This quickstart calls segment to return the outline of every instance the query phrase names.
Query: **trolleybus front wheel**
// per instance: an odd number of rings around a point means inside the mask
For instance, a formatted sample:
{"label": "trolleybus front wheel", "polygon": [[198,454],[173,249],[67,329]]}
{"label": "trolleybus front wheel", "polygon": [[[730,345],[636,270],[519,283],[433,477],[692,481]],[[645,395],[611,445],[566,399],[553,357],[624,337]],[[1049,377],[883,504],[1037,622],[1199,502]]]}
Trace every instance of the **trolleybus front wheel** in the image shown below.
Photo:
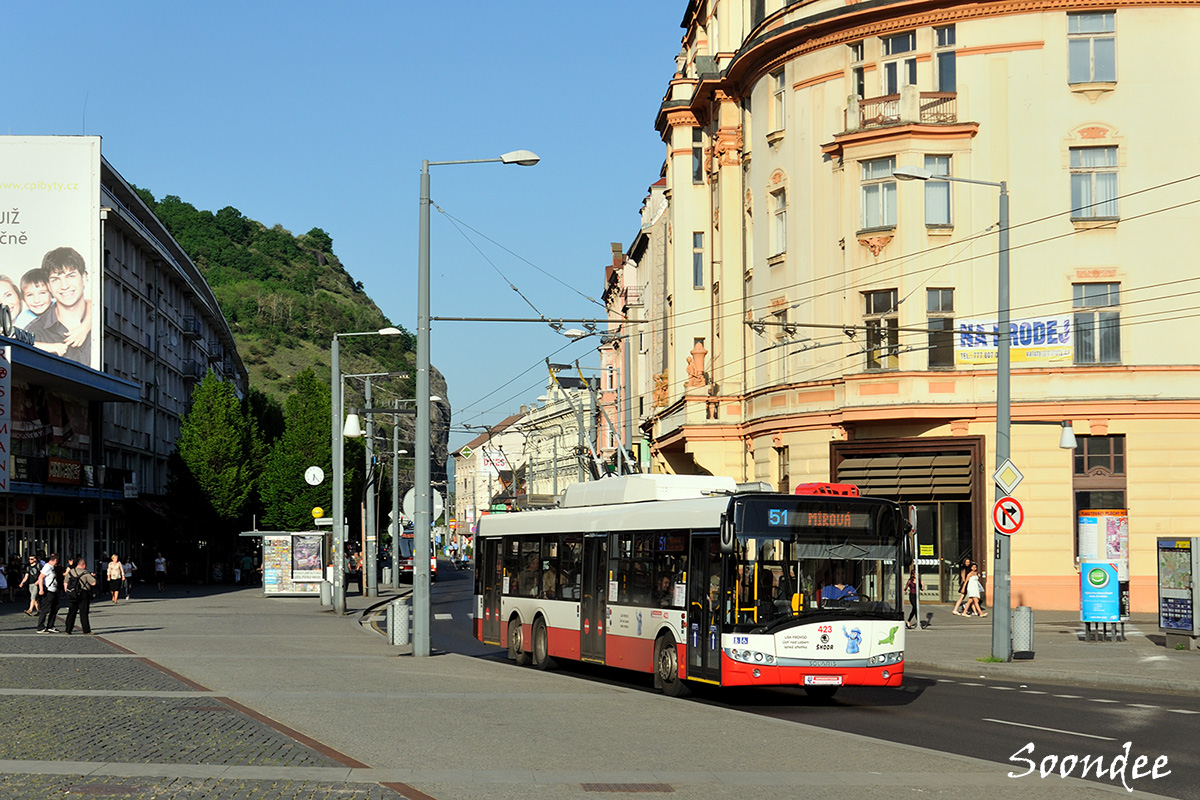
{"label": "trolleybus front wheel", "polygon": [[554,660],[548,655],[548,631],[544,618],[539,617],[534,621],[532,637],[532,663],[537,669],[542,670],[553,668],[555,664]]}
{"label": "trolleybus front wheel", "polygon": [[508,628],[508,658],[513,661],[518,665],[525,665],[529,663],[529,654],[524,650],[523,633],[522,627],[518,617],[514,617],[509,621]]}
{"label": "trolleybus front wheel", "polygon": [[656,688],[660,688],[666,696],[681,697],[688,694],[688,688],[683,680],[678,677],[678,659],[676,643],[671,635],[667,634],[656,639],[654,660],[655,666],[655,680]]}

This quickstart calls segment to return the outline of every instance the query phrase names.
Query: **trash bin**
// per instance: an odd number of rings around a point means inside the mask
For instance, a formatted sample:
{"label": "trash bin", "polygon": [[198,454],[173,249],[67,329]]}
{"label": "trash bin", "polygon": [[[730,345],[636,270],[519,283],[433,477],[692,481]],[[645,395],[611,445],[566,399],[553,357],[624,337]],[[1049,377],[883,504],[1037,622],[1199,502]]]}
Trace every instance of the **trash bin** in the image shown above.
{"label": "trash bin", "polygon": [[1017,660],[1034,660],[1033,609],[1028,606],[1018,606],[1013,610],[1012,619],[1012,659]]}
{"label": "trash bin", "polygon": [[386,621],[388,630],[389,644],[394,645],[410,645],[410,631],[409,606],[404,598],[397,598],[388,603]]}
{"label": "trash bin", "polygon": [[381,571],[381,577],[380,586],[391,586],[393,582],[392,579],[392,567],[383,567]]}
{"label": "trash bin", "polygon": [[332,584],[328,581],[322,581],[320,584],[320,602],[322,607],[328,607],[332,606]]}

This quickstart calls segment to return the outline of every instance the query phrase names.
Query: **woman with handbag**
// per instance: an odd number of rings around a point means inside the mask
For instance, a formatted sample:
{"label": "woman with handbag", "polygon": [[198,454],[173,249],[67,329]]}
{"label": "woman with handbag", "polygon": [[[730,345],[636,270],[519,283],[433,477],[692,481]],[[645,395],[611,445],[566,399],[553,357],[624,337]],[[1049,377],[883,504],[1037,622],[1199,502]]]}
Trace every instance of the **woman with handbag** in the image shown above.
{"label": "woman with handbag", "polygon": [[110,563],[107,566],[106,576],[108,589],[111,593],[111,599],[115,605],[118,601],[118,597],[121,590],[124,579],[124,570],[118,554],[113,553]]}

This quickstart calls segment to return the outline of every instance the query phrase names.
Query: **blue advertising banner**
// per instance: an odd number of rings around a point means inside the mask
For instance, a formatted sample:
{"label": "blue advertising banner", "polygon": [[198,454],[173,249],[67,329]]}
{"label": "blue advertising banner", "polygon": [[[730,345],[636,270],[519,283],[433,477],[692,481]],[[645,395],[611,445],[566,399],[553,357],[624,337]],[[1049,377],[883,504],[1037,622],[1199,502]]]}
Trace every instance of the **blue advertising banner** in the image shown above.
{"label": "blue advertising banner", "polygon": [[1105,561],[1082,560],[1080,576],[1081,584],[1081,622],[1116,622],[1120,620],[1120,597],[1117,564]]}

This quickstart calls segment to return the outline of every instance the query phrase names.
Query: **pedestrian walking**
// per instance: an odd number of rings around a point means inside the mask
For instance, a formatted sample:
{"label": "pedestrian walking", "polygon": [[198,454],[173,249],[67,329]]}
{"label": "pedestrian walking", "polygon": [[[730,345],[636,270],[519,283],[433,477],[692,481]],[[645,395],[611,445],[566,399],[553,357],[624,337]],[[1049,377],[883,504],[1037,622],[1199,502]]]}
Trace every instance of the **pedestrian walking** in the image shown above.
{"label": "pedestrian walking", "polygon": [[158,552],[154,561],[155,572],[155,576],[158,592],[164,591],[166,576],[167,563],[161,552]]}
{"label": "pedestrian walking", "polygon": [[124,584],[125,599],[128,600],[131,595],[131,589],[133,581],[133,574],[137,571],[137,567],[130,556],[122,565]]}
{"label": "pedestrian walking", "polygon": [[980,606],[979,599],[982,593],[982,585],[980,579],[980,572],[977,564],[973,564],[967,577],[966,593],[967,599],[966,610],[963,614],[969,614],[972,609],[981,617],[987,616],[987,613],[982,610]]}
{"label": "pedestrian walking", "polygon": [[956,615],[965,615],[964,607],[967,601],[966,593],[967,589],[968,576],[973,563],[969,556],[962,560],[962,565],[959,571],[960,586],[959,587],[959,597],[954,606],[952,613]]}
{"label": "pedestrian walking", "polygon": [[906,628],[911,629],[916,628],[919,621],[918,617],[917,600],[918,591],[924,587],[918,576],[915,563],[914,563],[910,570],[910,574],[905,589],[908,597],[911,610],[906,622]]}
{"label": "pedestrian walking", "polygon": [[91,635],[91,629],[89,615],[92,592],[96,585],[95,575],[87,570],[86,560],[80,555],[75,561],[73,568],[67,571],[64,582],[65,594],[69,605],[64,628],[67,635],[72,634],[77,615],[80,622],[81,630],[84,635]]}
{"label": "pedestrian walking", "polygon": [[124,570],[118,554],[114,553],[107,567],[106,576],[108,589],[111,593],[113,603],[116,604],[124,581]]}
{"label": "pedestrian walking", "polygon": [[42,633],[55,633],[59,632],[54,628],[59,607],[59,586],[57,570],[58,562],[58,554],[51,554],[41,569],[37,582],[39,601],[39,612],[37,632]]}
{"label": "pedestrian walking", "polygon": [[30,598],[29,606],[24,612],[28,617],[39,611],[38,596],[38,579],[40,574],[41,566],[35,555],[28,555],[24,574],[18,587],[28,587]]}

